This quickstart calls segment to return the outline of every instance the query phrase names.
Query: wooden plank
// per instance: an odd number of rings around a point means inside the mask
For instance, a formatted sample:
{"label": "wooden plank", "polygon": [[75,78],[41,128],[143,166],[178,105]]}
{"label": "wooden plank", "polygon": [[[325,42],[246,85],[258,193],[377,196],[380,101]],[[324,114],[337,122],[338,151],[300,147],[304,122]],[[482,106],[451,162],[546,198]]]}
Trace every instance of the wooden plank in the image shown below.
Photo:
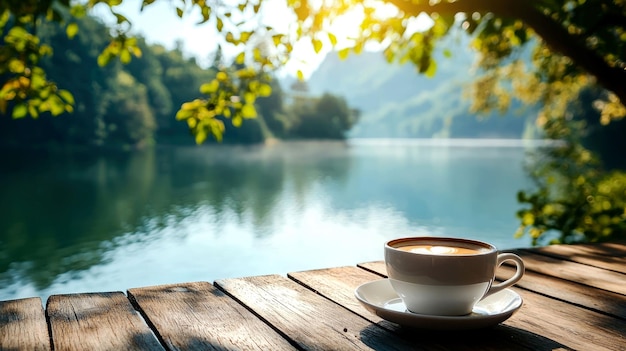
{"label": "wooden plank", "polygon": [[[604,290],[594,288],[569,281],[559,279],[530,271],[526,271],[524,277],[514,286],[532,291],[584,307],[596,311],[608,314],[626,320],[626,296]],[[501,266],[496,275],[499,280],[503,280],[514,274],[514,268],[507,266]]]}
{"label": "wooden plank", "polygon": [[612,243],[607,242],[603,243],[583,244],[561,245],[551,245],[543,247],[539,247],[528,249],[531,250],[540,250],[552,248],[570,248],[574,250],[581,250],[587,252],[592,253],[596,255],[601,256],[626,257],[626,243],[622,242],[614,242]]}
{"label": "wooden plank", "polygon": [[508,320],[504,324],[532,332],[576,350],[604,350],[623,351],[626,344],[626,322],[621,319],[592,311],[561,301],[532,292],[520,289],[516,289],[525,301],[521,309]]}
{"label": "wooden plank", "polygon": [[386,267],[384,261],[373,261],[371,262],[366,262],[357,264],[357,267],[364,269],[377,274],[381,276],[382,277],[387,277]]}
{"label": "wooden plank", "polygon": [[619,272],[626,273],[626,245],[612,244],[602,244],[584,245],[552,245],[544,247],[529,249],[530,252],[567,260]]}
{"label": "wooden plank", "polygon": [[425,349],[442,350],[523,350],[557,349],[563,345],[524,330],[503,325],[482,330],[462,331],[454,331],[455,338],[449,338],[451,331],[427,331],[404,328],[394,323],[388,322],[369,312],[355,299],[354,292],[359,285],[370,281],[382,278],[378,275],[356,267],[340,267],[327,269],[289,273],[288,276],[303,285],[338,304],[343,306],[371,321],[395,333],[401,337]]}
{"label": "wooden plank", "polygon": [[168,348],[176,350],[233,350],[237,349],[254,350],[294,350],[293,346],[266,324],[241,305],[207,282],[189,283],[130,289],[128,293],[130,300],[145,317],[148,322],[157,332],[158,336]]}
{"label": "wooden plank", "polygon": [[[531,271],[559,278],[624,295],[626,295],[626,275],[620,273],[578,263],[532,253],[521,251],[513,251],[521,256],[524,261],[526,267],[526,271]],[[358,263],[358,267],[374,272],[382,276],[386,276],[386,270],[384,261],[376,261],[372,262]]]}
{"label": "wooden plank", "polygon": [[[519,289],[514,289],[524,298],[524,304],[521,309],[503,324],[539,335],[547,341],[551,341],[558,344],[564,345],[568,348],[584,350],[623,350],[623,345],[626,345],[626,337],[624,333],[626,329],[626,324],[624,320],[586,309],[568,302],[561,301],[532,292]],[[363,268],[383,274],[385,270],[384,262],[377,261],[360,264]],[[587,288],[590,295],[599,290]],[[521,287],[526,277],[515,285]],[[548,281],[556,280],[556,278],[547,277]],[[532,267],[537,262],[533,262]]]}
{"label": "wooden plank", "polygon": [[164,350],[153,333],[139,314],[132,306],[126,297],[122,292],[112,292],[108,293],[94,293],[63,295],[54,295],[49,298],[46,308],[51,330],[54,351],[75,350]]}
{"label": "wooden plank", "polygon": [[0,301],[0,350],[10,350],[14,351],[23,350],[50,350],[50,339],[41,299],[37,297],[16,300]]}
{"label": "wooden plank", "polygon": [[527,270],[537,272],[601,289],[614,292],[619,294],[626,295],[626,275],[624,274],[578,263],[532,253],[523,251],[516,251],[517,254],[521,256],[525,264]]}
{"label": "wooden plank", "polygon": [[[355,297],[355,289],[360,285],[369,281],[380,279],[382,278],[377,275],[355,267],[339,267],[333,268],[289,273],[288,277],[294,280],[300,284],[356,313],[365,317],[373,323],[378,323],[384,325],[390,323],[371,313],[361,305]],[[387,325],[387,329],[394,329],[392,325]]]}
{"label": "wooden plank", "polygon": [[[572,303],[584,306],[590,309],[612,315],[621,318],[626,318],[626,297],[621,294],[609,291],[598,289],[590,289],[588,285],[583,285],[566,280],[558,279],[551,275],[547,276],[542,274],[538,274],[533,271],[538,268],[531,264],[527,268],[525,276],[514,286],[533,291]],[[384,261],[376,261],[358,264],[358,266],[372,272],[385,276],[386,272]],[[513,275],[513,267],[502,266],[495,275],[501,280]],[[622,279],[622,284],[626,283]]]}
{"label": "wooden plank", "polygon": [[221,289],[238,300],[271,325],[299,348],[307,350],[414,350],[419,348],[406,342],[402,339],[340,306],[318,295],[293,281],[277,275],[220,280],[215,283],[217,287]]}

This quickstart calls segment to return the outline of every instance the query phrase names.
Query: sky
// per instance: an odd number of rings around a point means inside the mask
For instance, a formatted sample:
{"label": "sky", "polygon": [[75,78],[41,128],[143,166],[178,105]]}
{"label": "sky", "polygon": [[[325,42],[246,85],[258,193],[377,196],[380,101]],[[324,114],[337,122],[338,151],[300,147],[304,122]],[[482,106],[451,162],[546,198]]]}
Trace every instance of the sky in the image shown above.
{"label": "sky", "polygon": [[[182,41],[182,52],[189,57],[193,56],[201,67],[207,67],[212,63],[217,44],[223,41],[222,36],[216,31],[215,26],[210,22],[199,25],[201,17],[199,11],[193,11],[185,13],[182,19],[176,15],[176,6],[182,1],[163,0],[157,1],[141,10],[141,0],[126,0],[122,5],[115,7],[115,11],[127,17],[133,25],[130,32],[143,36],[149,44],[160,44],[169,49],[175,49],[177,41]],[[299,69],[307,79],[320,64],[329,52],[328,45],[324,46],[320,54],[315,53],[310,43],[295,43],[292,59],[278,74],[296,76]],[[268,24],[282,32],[287,32],[295,19],[295,15],[287,6],[285,0],[264,0],[261,15],[264,24]],[[337,35],[341,47],[343,38],[353,36],[363,15],[356,13],[346,16],[332,26],[332,32]],[[432,25],[432,20],[424,14],[409,24],[411,28],[407,28],[408,33],[425,30]],[[115,21],[109,10],[103,6],[95,8],[93,14],[103,19],[107,23],[114,24]],[[397,9],[389,4],[377,7],[379,13],[385,16],[392,16],[397,13]],[[226,58],[233,58],[238,52],[226,45],[221,45]],[[366,50],[378,50],[374,47],[366,47]]]}
{"label": "sky", "polygon": [[[141,2],[137,0],[128,0],[114,10],[126,17],[132,22],[131,32],[143,36],[149,44],[160,44],[169,49],[175,49],[177,41],[182,40],[182,50],[187,57],[193,56],[201,66],[206,67],[212,63],[217,44],[222,40],[211,23],[197,24],[202,19],[198,11],[186,13],[182,19],[177,16],[175,5],[179,2],[165,1],[157,1],[141,10]],[[282,70],[281,74],[295,75],[299,68],[307,78],[319,65],[327,53],[325,52],[316,55],[309,45],[295,45],[294,50],[295,59]],[[269,0],[271,10],[266,11],[265,17],[272,26],[278,29],[286,29],[290,14],[287,9],[284,0]],[[111,25],[115,22],[113,16],[103,7],[95,7],[93,14]],[[237,54],[233,49],[229,49],[227,45],[222,45],[225,55],[233,57]]]}

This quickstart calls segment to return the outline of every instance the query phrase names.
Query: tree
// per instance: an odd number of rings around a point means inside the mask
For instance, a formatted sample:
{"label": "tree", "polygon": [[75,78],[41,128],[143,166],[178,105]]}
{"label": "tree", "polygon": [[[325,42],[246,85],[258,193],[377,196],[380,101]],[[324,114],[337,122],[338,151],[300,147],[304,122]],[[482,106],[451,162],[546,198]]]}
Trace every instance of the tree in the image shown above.
{"label": "tree", "polygon": [[[503,2],[498,0],[416,1],[398,0],[351,0],[311,2],[300,0],[288,0],[287,4],[293,12],[296,29],[290,32],[280,32],[263,20],[262,12],[272,3],[261,0],[230,4],[197,0],[181,0],[175,9],[180,17],[193,10],[201,12],[203,23],[214,26],[227,42],[243,49],[235,60],[246,67],[211,82],[202,90],[218,99],[208,98],[182,108],[179,118],[189,120],[195,133],[220,135],[221,126],[211,122],[227,108],[233,109],[235,118],[254,115],[251,105],[254,96],[267,95],[269,90],[266,84],[258,84],[257,78],[285,63],[292,52],[294,41],[307,40],[318,53],[324,46],[341,47],[340,55],[361,52],[368,42],[379,43],[389,61],[412,61],[421,73],[434,74],[437,65],[431,55],[434,46],[461,17],[462,28],[475,37],[474,46],[482,55],[481,66],[489,71],[476,91],[477,108],[506,108],[510,99],[504,98],[503,91],[509,88],[517,89],[544,101],[549,106],[562,101],[560,88],[586,84],[590,76],[609,92],[603,102],[595,104],[602,110],[602,119],[608,121],[625,116],[626,84],[625,36],[626,4],[622,1],[589,0],[585,1],[563,0],[558,1],[520,0]],[[65,22],[67,35],[72,38],[80,28],[74,19],[83,16],[96,6],[107,6],[119,23],[109,44],[101,53],[98,63],[105,64],[116,56],[125,63],[142,54],[136,40],[125,33],[130,21],[115,10],[122,0],[93,0],[73,5],[69,0],[27,1],[9,0],[0,5],[4,40],[0,62],[0,73],[7,77],[0,93],[0,106],[5,113],[10,107],[14,118],[42,112],[60,113],[72,109],[73,101],[70,95],[46,79],[38,64],[41,57],[50,54],[51,49],[38,41],[36,30],[42,18]],[[514,70],[500,67],[507,59],[517,61],[514,56],[525,43],[536,42],[533,76],[522,86],[504,87],[500,82],[511,77]],[[358,35],[350,40],[332,32],[333,24],[355,13],[362,14]],[[411,31],[410,26],[426,13],[433,21],[433,25],[423,32]],[[156,0],[143,0],[141,7],[150,6]],[[395,9],[383,11],[382,4],[391,4]],[[529,87],[540,87],[530,94]],[[244,97],[243,101],[232,97]]]}
{"label": "tree", "polygon": [[345,139],[345,134],[356,122],[358,118],[358,111],[350,110],[345,99],[326,93],[318,98],[302,98],[294,100],[293,104],[290,108],[290,112],[294,115],[296,122],[291,131],[294,135],[302,138],[325,139]]}
{"label": "tree", "polygon": [[[432,55],[434,46],[454,26],[459,26],[473,38],[473,46],[480,54],[479,67],[483,74],[475,83],[473,91],[474,109],[478,111],[506,110],[514,99],[543,104],[537,120],[549,138],[567,140],[569,145],[580,146],[577,136],[578,130],[571,122],[575,113],[571,106],[585,90],[594,85],[603,88],[592,103],[600,116],[600,122],[605,125],[626,116],[626,1],[582,0],[439,0],[348,0],[330,1],[286,0],[295,24],[281,31],[265,21],[264,12],[272,10],[273,2],[260,0],[235,3],[199,0],[179,0],[174,11],[183,18],[190,10],[199,12],[205,25],[213,26],[225,41],[241,50],[235,59],[238,69],[220,71],[213,80],[202,85],[200,89],[205,96],[182,105],[176,117],[187,122],[197,142],[203,142],[210,135],[220,139],[224,130],[222,117],[231,118],[236,126],[244,119],[257,116],[254,104],[257,97],[270,95],[272,87],[267,83],[268,73],[284,64],[291,57],[295,42],[308,42],[317,53],[328,47],[336,49],[341,57],[360,52],[369,44],[376,44],[390,62],[412,62],[422,74],[435,75],[437,65]],[[0,92],[0,111],[17,118],[49,112],[54,114],[73,109],[73,96],[46,79],[45,72],[38,66],[41,58],[52,50],[39,42],[35,29],[43,18],[65,23],[67,35],[72,38],[80,28],[74,19],[83,16],[96,6],[108,8],[118,21],[110,42],[103,50],[98,61],[103,65],[115,58],[127,63],[141,54],[136,39],[126,35],[130,21],[114,10],[123,0],[92,0],[75,4],[67,0],[11,0],[0,3],[0,24],[3,28],[3,45],[0,51],[0,71],[4,84]],[[336,23],[359,17],[355,33],[347,34],[334,31]],[[432,24],[427,29],[413,30],[423,16],[428,16]],[[585,148],[575,148],[569,157],[585,160]],[[143,0],[141,7],[150,6],[156,0]],[[530,51],[530,66],[521,58]]]}

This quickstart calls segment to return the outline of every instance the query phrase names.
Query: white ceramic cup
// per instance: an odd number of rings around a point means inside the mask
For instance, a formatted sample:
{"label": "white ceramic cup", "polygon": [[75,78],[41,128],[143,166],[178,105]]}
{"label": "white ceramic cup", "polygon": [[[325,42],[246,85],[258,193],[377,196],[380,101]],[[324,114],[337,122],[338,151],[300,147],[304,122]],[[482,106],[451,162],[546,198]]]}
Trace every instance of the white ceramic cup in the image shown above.
{"label": "white ceramic cup", "polygon": [[[511,286],[521,279],[525,270],[523,260],[513,253],[500,253],[493,245],[479,241],[457,238],[429,237],[411,237],[395,239],[387,242],[384,249],[386,269],[391,284],[410,312],[422,314],[446,316],[465,315],[470,314],[475,304],[485,297]],[[514,263],[517,268],[516,273],[504,282],[494,284],[496,269],[507,260]]]}

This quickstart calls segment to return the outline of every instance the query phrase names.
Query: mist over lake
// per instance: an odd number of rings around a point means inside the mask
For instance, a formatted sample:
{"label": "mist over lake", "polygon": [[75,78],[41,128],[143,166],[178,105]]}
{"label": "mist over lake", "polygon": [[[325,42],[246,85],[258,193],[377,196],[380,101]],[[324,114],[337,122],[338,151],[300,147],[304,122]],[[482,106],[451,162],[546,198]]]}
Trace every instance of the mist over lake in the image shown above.
{"label": "mist over lake", "polygon": [[142,152],[58,152],[5,153],[0,178],[0,300],[64,293],[125,290],[134,287],[191,281],[212,281],[222,278],[269,274],[345,265],[382,259],[382,244],[389,238],[413,235],[457,236],[490,241],[501,249],[529,246],[529,240],[513,238],[518,223],[514,213],[520,206],[516,201],[516,192],[531,185],[522,168],[529,142],[513,140],[352,140],[344,142],[285,142],[269,146],[164,147]]}

